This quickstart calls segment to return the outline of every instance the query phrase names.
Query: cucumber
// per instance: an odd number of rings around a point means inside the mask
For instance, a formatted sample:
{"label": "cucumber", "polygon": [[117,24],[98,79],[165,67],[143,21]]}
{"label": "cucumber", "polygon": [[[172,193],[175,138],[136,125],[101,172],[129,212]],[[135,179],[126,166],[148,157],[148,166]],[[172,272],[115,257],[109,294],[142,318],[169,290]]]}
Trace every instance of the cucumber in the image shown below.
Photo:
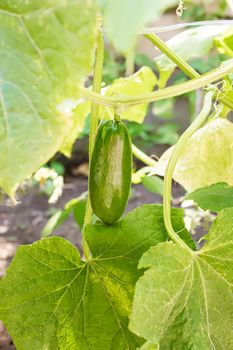
{"label": "cucumber", "polygon": [[94,214],[107,225],[112,225],[121,217],[126,207],[129,195],[131,185],[132,169],[132,149],[130,137],[127,129],[124,123],[119,120],[112,120],[104,123],[99,127],[96,138],[94,148],[92,153],[89,180],[89,191],[91,204]]}

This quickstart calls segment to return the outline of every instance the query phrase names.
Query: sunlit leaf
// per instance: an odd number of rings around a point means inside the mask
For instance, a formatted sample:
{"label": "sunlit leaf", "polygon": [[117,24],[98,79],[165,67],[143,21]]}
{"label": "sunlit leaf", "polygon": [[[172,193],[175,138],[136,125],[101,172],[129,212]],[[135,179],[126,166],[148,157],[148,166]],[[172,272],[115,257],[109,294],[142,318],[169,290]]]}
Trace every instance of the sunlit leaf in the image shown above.
{"label": "sunlit leaf", "polygon": [[136,288],[130,324],[130,329],[153,344],[159,344],[159,350],[178,349],[233,349],[232,325],[233,321],[233,258],[232,254],[233,244],[233,209],[225,209],[220,214],[209,232],[208,241],[200,251],[193,253],[171,242],[162,243],[149,249],[143,256],[139,263],[139,268],[146,268],[147,270],[137,283]]}
{"label": "sunlit leaf", "polygon": [[[211,185],[220,182],[224,182],[230,185],[233,185],[233,123],[225,119],[219,118],[209,122],[203,127],[194,133],[184,148],[177,163],[174,173],[174,180],[181,184],[189,193],[199,188]],[[165,170],[174,148],[174,146],[170,148],[162,155],[152,173],[164,176]]]}
{"label": "sunlit leaf", "polygon": [[41,1],[13,1],[1,1],[0,6],[0,146],[1,150],[0,161],[0,185],[8,194],[13,195],[17,185],[50,159],[61,146],[73,126],[72,117],[62,113],[57,109],[64,99],[77,98],[77,83],[89,74],[93,63],[95,35],[96,29],[96,10],[84,0],[69,0],[65,2],[61,0]]}
{"label": "sunlit leaf", "polygon": [[[167,235],[163,220],[162,207],[154,205],[146,205],[131,212],[122,220],[113,226],[106,226],[102,224],[87,226],[86,239],[90,247],[92,254],[91,260],[85,262],[81,260],[78,250],[66,240],[58,237],[43,239],[33,244],[19,247],[6,275],[0,282],[0,317],[11,335],[18,350],[40,350],[44,349],[55,350],[111,350],[130,349],[134,350],[144,342],[128,330],[128,317],[130,312],[135,283],[141,273],[137,268],[138,261],[143,253],[156,244],[167,240]],[[175,208],[172,212],[172,219],[174,227],[182,235],[187,238],[182,217],[183,211]]]}

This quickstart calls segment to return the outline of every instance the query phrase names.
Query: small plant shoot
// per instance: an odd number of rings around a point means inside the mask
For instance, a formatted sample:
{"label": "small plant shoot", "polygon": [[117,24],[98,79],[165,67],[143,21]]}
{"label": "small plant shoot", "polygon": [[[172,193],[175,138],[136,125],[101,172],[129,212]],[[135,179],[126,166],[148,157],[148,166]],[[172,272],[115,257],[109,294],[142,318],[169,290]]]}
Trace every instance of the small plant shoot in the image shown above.
{"label": "small plant shoot", "polygon": [[[10,200],[17,201],[19,187],[49,161],[59,166],[53,157],[59,153],[70,158],[76,139],[83,135],[88,135],[88,161],[85,166],[88,177],[88,190],[70,200],[54,211],[41,233],[41,239],[31,244],[19,245],[13,258],[0,280],[0,317],[17,350],[233,350],[233,126],[231,114],[233,110],[233,20],[232,5],[230,1],[214,1],[218,15],[209,13],[201,1],[202,11],[194,12],[198,5],[192,1],[166,0],[146,1],[114,0],[108,1],[70,0],[64,1],[2,0],[0,6],[0,188]],[[189,200],[201,212],[210,210],[215,220],[198,239],[188,231],[182,204],[182,199]],[[53,234],[59,226],[63,227],[72,216],[81,234],[79,249],[67,239]],[[175,104],[179,95],[191,105],[185,129],[174,123]],[[140,205],[132,209],[130,199],[135,195],[135,186],[143,186],[158,203]],[[159,159],[137,144],[138,139],[165,146]],[[175,18],[177,25],[158,25],[168,9]],[[141,38],[154,50],[152,58],[138,51]],[[178,201],[173,192],[175,186],[182,189],[183,197]],[[166,31],[171,39],[165,42],[159,36]],[[196,22],[186,24],[190,17]]]}

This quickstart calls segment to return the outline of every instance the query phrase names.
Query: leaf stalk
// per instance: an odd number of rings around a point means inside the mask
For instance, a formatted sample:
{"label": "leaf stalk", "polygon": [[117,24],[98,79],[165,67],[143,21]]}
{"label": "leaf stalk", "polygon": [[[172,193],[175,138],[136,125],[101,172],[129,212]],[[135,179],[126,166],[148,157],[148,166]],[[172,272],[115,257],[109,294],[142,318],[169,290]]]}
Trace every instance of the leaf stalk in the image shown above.
{"label": "leaf stalk", "polygon": [[167,166],[164,178],[163,204],[164,221],[167,231],[171,239],[176,243],[190,252],[191,250],[186,244],[178,235],[174,230],[172,225],[171,218],[171,202],[172,182],[173,174],[177,163],[182,153],[184,148],[187,147],[187,143],[196,130],[197,130],[204,124],[208,117],[211,110],[212,104],[212,100],[214,92],[210,91],[205,95],[203,107],[199,114],[193,122],[180,137],[175,147]]}

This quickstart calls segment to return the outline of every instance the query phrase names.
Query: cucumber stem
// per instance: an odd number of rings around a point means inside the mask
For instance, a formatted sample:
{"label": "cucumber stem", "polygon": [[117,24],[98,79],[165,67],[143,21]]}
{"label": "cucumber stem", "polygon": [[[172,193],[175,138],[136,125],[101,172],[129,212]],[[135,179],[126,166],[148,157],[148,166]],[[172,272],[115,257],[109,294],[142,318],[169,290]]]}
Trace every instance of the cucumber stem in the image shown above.
{"label": "cucumber stem", "polygon": [[[100,93],[101,89],[102,77],[103,66],[104,54],[104,45],[102,33],[100,28],[98,32],[96,53],[94,70],[93,85],[92,91],[96,93]],[[92,100],[91,109],[90,134],[89,139],[89,174],[90,172],[90,167],[92,152],[94,147],[98,124],[99,109],[99,105]],[[92,216],[93,212],[90,201],[90,197],[88,193],[86,210],[84,220],[83,233],[83,237],[82,242],[84,257],[89,261],[91,257],[91,253],[85,238],[85,229],[86,225],[90,223]]]}
{"label": "cucumber stem", "polygon": [[178,55],[172,50],[168,47],[166,43],[162,41],[159,37],[153,34],[144,34],[145,39],[146,38],[155,46],[176,64],[188,77],[192,78],[196,78],[200,76],[200,74],[193,69],[182,57]]}
{"label": "cucumber stem", "polygon": [[207,118],[210,112],[212,104],[212,100],[214,92],[211,91],[206,94],[202,110],[193,122],[180,137],[175,147],[167,166],[164,178],[163,204],[164,221],[167,231],[170,238],[176,243],[190,252],[192,251],[182,239],[178,235],[174,230],[172,225],[171,218],[171,202],[172,180],[174,171],[178,160],[183,151],[186,146],[188,141],[195,131],[199,129],[203,125]]}

